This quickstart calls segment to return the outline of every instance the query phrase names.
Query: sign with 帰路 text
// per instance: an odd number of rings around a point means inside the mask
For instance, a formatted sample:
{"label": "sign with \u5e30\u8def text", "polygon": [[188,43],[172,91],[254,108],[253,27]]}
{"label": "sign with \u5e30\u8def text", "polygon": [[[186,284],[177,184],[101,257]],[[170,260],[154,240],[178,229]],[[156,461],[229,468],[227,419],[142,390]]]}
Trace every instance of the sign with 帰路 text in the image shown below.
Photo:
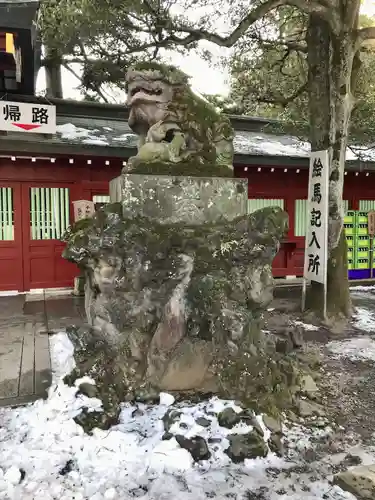
{"label": "sign with \u5e30\u8def text", "polygon": [[307,224],[305,248],[304,277],[307,280],[314,281],[319,283],[326,284],[327,275],[328,241],[328,200],[329,178],[329,168],[328,151],[312,152],[310,158],[309,178],[307,208]]}
{"label": "sign with \u5e30\u8def text", "polygon": [[37,133],[47,134],[47,135],[56,133],[56,107],[52,105],[48,105],[32,103],[13,102],[0,100],[0,131],[13,131]]}

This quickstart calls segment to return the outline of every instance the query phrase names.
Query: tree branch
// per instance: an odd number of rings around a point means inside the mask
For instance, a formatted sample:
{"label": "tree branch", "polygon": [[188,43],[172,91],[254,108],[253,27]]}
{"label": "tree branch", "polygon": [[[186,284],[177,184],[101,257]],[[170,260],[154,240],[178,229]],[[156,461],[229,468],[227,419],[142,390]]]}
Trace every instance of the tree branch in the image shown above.
{"label": "tree branch", "polygon": [[[80,81],[82,80],[80,76],[66,63],[62,63],[63,67],[73,75]],[[108,103],[108,100],[102,92],[100,88],[100,86],[96,85],[94,87],[94,84],[92,90],[96,92],[102,98],[105,103]]]}
{"label": "tree branch", "polygon": [[171,20],[163,21],[164,27],[166,31],[183,32],[190,34],[183,38],[178,37],[172,34],[170,35],[169,40],[180,45],[186,46],[194,42],[201,40],[206,40],[223,47],[232,47],[246,32],[255,22],[261,19],[273,10],[284,5],[294,6],[304,12],[309,13],[318,13],[323,17],[330,21],[332,16],[329,9],[318,1],[312,0],[268,0],[255,8],[245,17],[240,22],[231,34],[227,36],[223,36],[204,30],[197,29],[190,26],[181,25],[179,27],[171,25]]}
{"label": "tree branch", "polygon": [[358,40],[359,44],[363,43],[363,42],[371,39],[375,39],[375,26],[371,26],[373,27],[369,27],[363,28],[357,31]]}
{"label": "tree branch", "polygon": [[289,104],[292,102],[306,91],[308,86],[308,82],[305,82],[301,87],[294,92],[294,93],[287,97],[280,96],[276,97],[276,96],[272,97],[264,96],[257,96],[256,99],[257,101],[262,103],[269,104],[279,105],[283,107],[284,108]]}

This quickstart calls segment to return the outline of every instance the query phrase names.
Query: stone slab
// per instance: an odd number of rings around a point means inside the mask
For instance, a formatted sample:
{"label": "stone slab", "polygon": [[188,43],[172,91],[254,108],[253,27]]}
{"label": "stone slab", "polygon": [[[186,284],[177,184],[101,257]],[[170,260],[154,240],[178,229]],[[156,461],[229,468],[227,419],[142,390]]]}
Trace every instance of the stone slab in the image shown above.
{"label": "stone slab", "polygon": [[35,391],[35,344],[34,327],[31,321],[25,325],[25,328],[23,342],[23,349],[19,382],[19,387],[18,396],[24,396],[33,395]]}
{"label": "stone slab", "polygon": [[347,471],[337,475],[334,479],[334,482],[344,490],[354,495],[359,500],[374,500],[375,496],[375,464],[368,466],[363,466],[355,467]]}
{"label": "stone slab", "polygon": [[243,179],[208,177],[191,177],[126,174],[113,179],[110,183],[110,194],[111,202],[121,202],[124,216],[128,218],[134,218],[138,216],[142,216],[157,220],[159,223],[170,224],[182,222],[193,225],[208,222],[216,222],[223,219],[232,220],[247,213],[247,203],[248,197],[247,180]]}
{"label": "stone slab", "polygon": [[21,364],[23,349],[23,324],[18,325],[7,326],[7,328],[0,332],[1,339],[0,348],[0,397],[8,397],[10,398],[18,396],[19,377],[21,368]]}

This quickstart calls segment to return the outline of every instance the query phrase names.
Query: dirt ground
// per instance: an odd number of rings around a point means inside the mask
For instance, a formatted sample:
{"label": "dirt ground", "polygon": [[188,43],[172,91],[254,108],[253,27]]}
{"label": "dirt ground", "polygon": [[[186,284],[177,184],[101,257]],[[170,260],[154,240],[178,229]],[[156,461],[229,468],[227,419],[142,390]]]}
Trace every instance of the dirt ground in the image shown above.
{"label": "dirt ground", "polygon": [[[307,350],[318,351],[321,361],[319,386],[323,404],[327,412],[328,419],[334,421],[345,428],[346,434],[358,434],[364,444],[373,444],[375,433],[375,361],[367,360],[352,360],[343,356],[335,356],[328,347],[329,342],[343,342],[355,338],[371,337],[375,340],[375,325],[373,332],[360,330],[351,324],[337,328],[333,333],[325,328],[320,327],[315,330],[304,330],[304,337]],[[311,318],[301,315],[301,289],[298,287],[282,288],[276,290],[274,299],[265,315],[265,329],[275,333],[281,329],[290,327],[293,321],[302,321],[306,323],[312,323]],[[375,290],[364,293],[353,293],[353,305],[375,313]]]}

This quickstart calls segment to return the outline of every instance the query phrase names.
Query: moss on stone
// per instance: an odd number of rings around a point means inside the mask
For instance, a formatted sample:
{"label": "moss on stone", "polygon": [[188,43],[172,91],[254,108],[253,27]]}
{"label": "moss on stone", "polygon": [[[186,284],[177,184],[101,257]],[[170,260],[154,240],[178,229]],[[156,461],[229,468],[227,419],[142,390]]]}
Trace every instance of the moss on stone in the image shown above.
{"label": "moss on stone", "polygon": [[187,84],[189,80],[189,76],[178,68],[176,66],[149,61],[141,61],[132,66],[130,70],[142,72],[143,71],[153,71],[157,73],[160,77],[168,82],[173,81],[171,82],[176,83]]}
{"label": "moss on stone", "polygon": [[179,176],[206,177],[218,177],[233,178],[233,170],[224,165],[218,165],[207,163],[189,161],[189,162],[172,163],[158,162],[139,163],[130,173],[144,175],[156,175]]}
{"label": "moss on stone", "polygon": [[238,399],[247,407],[257,412],[263,412],[276,417],[280,412],[293,407],[293,394],[292,390],[297,381],[298,365],[292,357],[283,356],[273,351],[262,348],[257,343],[257,355],[252,355],[249,346],[245,346],[242,352],[234,356],[221,357],[217,363],[216,370],[221,383],[223,396]]}

